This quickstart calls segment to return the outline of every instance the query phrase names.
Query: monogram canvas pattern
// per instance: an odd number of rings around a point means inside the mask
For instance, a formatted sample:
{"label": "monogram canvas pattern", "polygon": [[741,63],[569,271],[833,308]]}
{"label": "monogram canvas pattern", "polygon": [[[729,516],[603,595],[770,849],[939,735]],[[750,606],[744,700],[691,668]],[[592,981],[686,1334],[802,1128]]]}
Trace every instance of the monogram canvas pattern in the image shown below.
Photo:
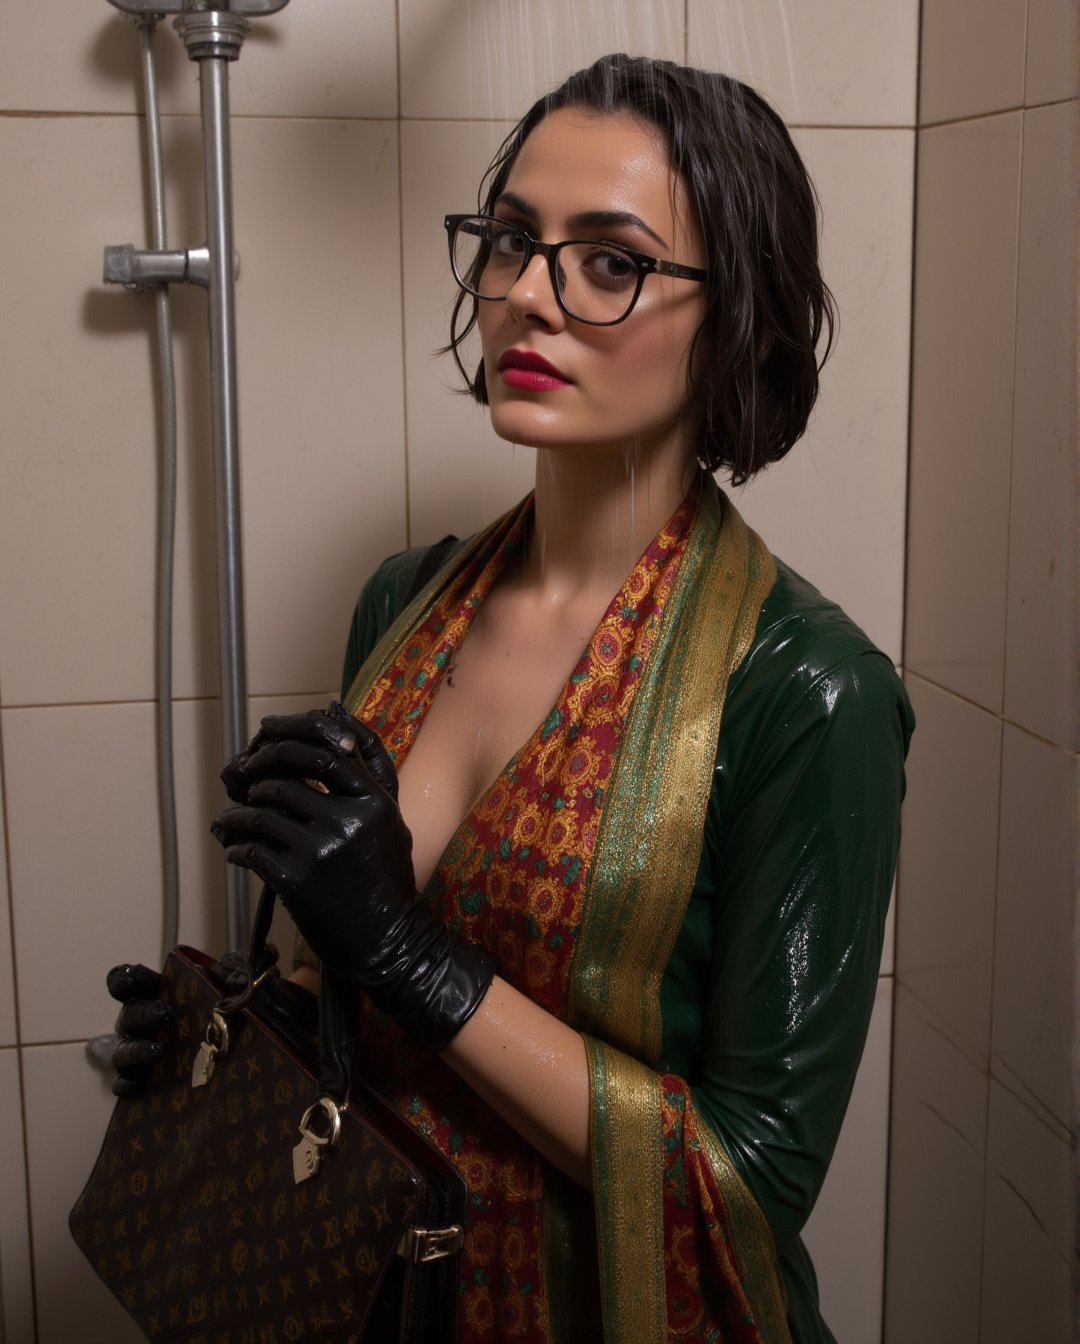
{"label": "monogram canvas pattern", "polygon": [[383,1275],[405,1228],[416,1221],[419,1205],[418,1177],[398,1152],[346,1110],[339,1140],[314,1178],[294,1185],[292,1160],[300,1119],[316,1095],[313,1071],[287,1052],[247,1010],[230,1017],[230,1049],[205,1087],[191,1088],[192,1061],[219,995],[204,973],[179,952],[165,964],[165,995],[173,1010],[170,1045],[145,1094],[118,1101],[92,1178],[70,1217],[74,1237],[98,1273],[152,1341],[186,1344],[279,1344],[311,1340],[360,1344]]}

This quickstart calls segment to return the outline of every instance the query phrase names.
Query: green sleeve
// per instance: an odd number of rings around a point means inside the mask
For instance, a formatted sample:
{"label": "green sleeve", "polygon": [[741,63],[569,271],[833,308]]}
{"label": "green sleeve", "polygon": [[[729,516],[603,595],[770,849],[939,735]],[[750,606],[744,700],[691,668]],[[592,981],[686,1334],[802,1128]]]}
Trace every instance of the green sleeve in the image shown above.
{"label": "green sleeve", "polygon": [[766,1215],[781,1254],[802,1255],[795,1240],[812,1208],[832,1155],[864,1044],[875,994],[885,920],[898,846],[904,758],[914,719],[895,669],[837,609],[781,564],[776,587],[767,599],[751,651],[731,680],[719,740],[716,769],[696,887],[662,989],[665,1067],[688,1079],[696,1106],[711,1126]]}
{"label": "green sleeve", "polygon": [[[364,585],[356,604],[347,639],[342,676],[342,696],[346,695],[358,671],[376,644],[411,598],[418,575],[431,546],[408,549],[391,556],[381,564]],[[443,550],[442,560],[449,559],[452,550]]]}
{"label": "green sleeve", "polygon": [[[664,1024],[662,1068],[688,1080],[693,1098],[764,1211],[784,1260],[805,1280],[805,1255],[796,1239],[825,1177],[862,1051],[876,986],[884,924],[898,844],[904,756],[914,721],[902,686],[889,661],[832,605],[781,564],[777,583],[765,604],[753,646],[729,684],[699,869],[690,906],[661,989]],[[425,553],[421,548],[393,556],[376,571],[360,595],[350,630],[343,675],[343,693],[376,642],[404,606]]]}

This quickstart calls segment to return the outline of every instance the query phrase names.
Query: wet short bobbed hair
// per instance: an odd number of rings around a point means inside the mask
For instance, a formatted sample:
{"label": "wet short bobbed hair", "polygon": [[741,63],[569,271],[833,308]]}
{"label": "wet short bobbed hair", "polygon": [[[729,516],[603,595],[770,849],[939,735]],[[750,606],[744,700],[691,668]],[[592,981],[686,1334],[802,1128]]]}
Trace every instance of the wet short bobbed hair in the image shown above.
{"label": "wet short bobbed hair", "polygon": [[[579,107],[602,114],[628,113],[660,130],[705,246],[706,312],[693,341],[688,393],[704,415],[698,458],[708,470],[726,469],[735,485],[784,456],[803,433],[818,392],[820,369],[831,348],[836,323],[834,303],[819,268],[817,196],[781,117],[752,88],[728,76],[667,61],[613,54],[574,74],[534,104],[502,144],[479,187],[478,208],[490,214],[525,140],[547,115],[564,107]],[[488,403],[483,363],[471,376],[461,360],[460,345],[476,323],[479,300],[461,291],[453,307],[449,347],[474,399]]]}

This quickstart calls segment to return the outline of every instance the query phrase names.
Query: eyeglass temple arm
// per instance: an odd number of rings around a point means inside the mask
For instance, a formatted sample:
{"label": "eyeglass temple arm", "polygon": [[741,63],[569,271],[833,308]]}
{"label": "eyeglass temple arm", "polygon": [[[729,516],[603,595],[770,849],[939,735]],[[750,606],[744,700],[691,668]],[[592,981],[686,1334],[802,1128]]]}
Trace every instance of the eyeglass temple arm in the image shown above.
{"label": "eyeglass temple arm", "polygon": [[708,272],[702,269],[666,261],[659,259],[655,259],[655,271],[659,274],[674,277],[702,281],[708,279]]}

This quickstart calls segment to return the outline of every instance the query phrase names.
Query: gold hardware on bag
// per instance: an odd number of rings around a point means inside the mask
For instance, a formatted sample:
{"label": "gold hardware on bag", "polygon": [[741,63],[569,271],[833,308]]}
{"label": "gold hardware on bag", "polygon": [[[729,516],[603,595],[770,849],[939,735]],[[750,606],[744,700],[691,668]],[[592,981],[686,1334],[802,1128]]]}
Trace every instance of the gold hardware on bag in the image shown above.
{"label": "gold hardware on bag", "polygon": [[[293,1149],[293,1175],[295,1184],[299,1184],[317,1174],[320,1167],[324,1148],[334,1146],[340,1136],[341,1124],[341,1110],[331,1098],[322,1096],[305,1111],[300,1123],[301,1142]],[[312,1116],[320,1108],[329,1121],[329,1134],[321,1135],[308,1126]]]}
{"label": "gold hardware on bag", "polygon": [[397,1248],[397,1253],[412,1263],[426,1263],[448,1257],[460,1251],[463,1244],[463,1227],[457,1223],[443,1228],[429,1229],[414,1226],[405,1230]]}
{"label": "gold hardware on bag", "polygon": [[193,1065],[191,1081],[192,1088],[204,1087],[210,1080],[213,1074],[217,1058],[227,1055],[229,1047],[229,1034],[225,1018],[215,1009],[207,1026],[205,1039],[199,1046]]}

